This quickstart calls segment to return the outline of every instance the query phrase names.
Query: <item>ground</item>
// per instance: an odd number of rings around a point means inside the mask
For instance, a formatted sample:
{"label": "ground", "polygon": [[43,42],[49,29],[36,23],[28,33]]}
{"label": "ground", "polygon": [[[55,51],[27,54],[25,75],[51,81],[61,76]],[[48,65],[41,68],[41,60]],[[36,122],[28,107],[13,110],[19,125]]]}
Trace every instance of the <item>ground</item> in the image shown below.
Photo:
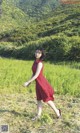
{"label": "ground", "polygon": [[9,127],[9,133],[80,133],[80,98],[73,97],[68,95],[59,95],[55,94],[55,103],[57,107],[61,109],[62,113],[62,115],[60,119],[57,119],[55,114],[53,111],[47,104],[43,103],[43,111],[41,119],[34,121],[32,121],[32,118],[35,116],[36,112],[36,100],[35,95],[36,94],[27,92],[26,94],[1,94],[0,97],[0,126],[3,125],[7,124]]}

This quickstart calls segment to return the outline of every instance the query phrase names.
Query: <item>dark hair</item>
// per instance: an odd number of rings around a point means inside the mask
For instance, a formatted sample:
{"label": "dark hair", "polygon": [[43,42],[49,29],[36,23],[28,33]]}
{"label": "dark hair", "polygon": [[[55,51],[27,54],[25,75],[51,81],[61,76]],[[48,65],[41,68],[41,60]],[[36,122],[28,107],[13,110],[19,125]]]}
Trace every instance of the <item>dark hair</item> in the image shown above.
{"label": "dark hair", "polygon": [[42,56],[39,58],[42,60],[44,60],[45,56],[45,54],[44,50],[39,50],[42,52]]}
{"label": "dark hair", "polygon": [[44,60],[45,56],[45,53],[43,49],[35,49],[41,51],[42,55],[40,58],[40,60]]}

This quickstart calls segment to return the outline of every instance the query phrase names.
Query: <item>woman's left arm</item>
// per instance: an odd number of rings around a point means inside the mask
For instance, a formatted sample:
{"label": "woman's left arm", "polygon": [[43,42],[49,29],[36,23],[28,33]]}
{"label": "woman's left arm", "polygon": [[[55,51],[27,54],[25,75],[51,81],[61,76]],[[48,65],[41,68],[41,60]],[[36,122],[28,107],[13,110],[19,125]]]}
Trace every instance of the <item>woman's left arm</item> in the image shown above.
{"label": "woman's left arm", "polygon": [[42,62],[39,62],[37,68],[35,75],[29,80],[26,82],[24,84],[25,88],[27,86],[36,79],[39,75],[43,65]]}

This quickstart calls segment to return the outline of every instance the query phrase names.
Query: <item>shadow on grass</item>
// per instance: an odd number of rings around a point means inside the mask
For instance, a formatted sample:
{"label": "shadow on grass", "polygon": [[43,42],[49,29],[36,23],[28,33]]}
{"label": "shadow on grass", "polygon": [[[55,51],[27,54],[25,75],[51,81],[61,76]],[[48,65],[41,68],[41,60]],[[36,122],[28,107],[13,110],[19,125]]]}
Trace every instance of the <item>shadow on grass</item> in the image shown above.
{"label": "shadow on grass", "polygon": [[21,113],[18,112],[14,110],[10,111],[5,109],[6,110],[1,110],[0,108],[0,113],[5,113],[6,112],[11,113],[17,116],[21,116]]}
{"label": "shadow on grass", "polygon": [[7,113],[5,112],[15,115],[17,117],[18,116],[22,116],[28,118],[26,117],[31,118],[33,118],[33,114],[29,112],[25,111],[24,111],[21,113],[14,110],[10,110],[12,111],[5,109],[6,110],[0,109],[0,114],[3,113]]}

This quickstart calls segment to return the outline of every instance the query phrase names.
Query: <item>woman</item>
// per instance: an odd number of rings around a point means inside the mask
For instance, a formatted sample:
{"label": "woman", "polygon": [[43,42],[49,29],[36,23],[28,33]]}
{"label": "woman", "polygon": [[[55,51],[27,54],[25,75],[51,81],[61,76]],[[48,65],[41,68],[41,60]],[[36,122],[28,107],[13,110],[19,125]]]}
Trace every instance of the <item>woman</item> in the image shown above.
{"label": "woman", "polygon": [[37,115],[33,120],[40,118],[42,111],[42,104],[41,100],[43,100],[43,102],[45,102],[53,109],[57,116],[57,118],[60,118],[61,114],[61,112],[59,108],[58,110],[53,102],[54,98],[53,96],[54,92],[54,91],[53,89],[46,79],[43,75],[43,65],[42,61],[44,57],[44,52],[41,50],[36,50],[35,53],[36,60],[34,62],[32,67],[33,75],[31,79],[24,83],[24,85],[25,87],[29,85],[29,84],[35,80],[36,82],[36,90],[37,104]]}

